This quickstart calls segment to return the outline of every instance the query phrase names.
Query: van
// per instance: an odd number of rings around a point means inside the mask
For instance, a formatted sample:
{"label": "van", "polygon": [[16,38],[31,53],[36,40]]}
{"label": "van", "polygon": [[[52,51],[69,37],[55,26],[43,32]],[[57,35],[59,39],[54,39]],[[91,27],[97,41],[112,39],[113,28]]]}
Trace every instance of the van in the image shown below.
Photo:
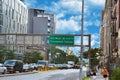
{"label": "van", "polygon": [[23,61],[21,60],[7,60],[4,62],[4,66],[7,67],[7,71],[10,73],[15,73],[17,71],[22,72],[23,70]]}

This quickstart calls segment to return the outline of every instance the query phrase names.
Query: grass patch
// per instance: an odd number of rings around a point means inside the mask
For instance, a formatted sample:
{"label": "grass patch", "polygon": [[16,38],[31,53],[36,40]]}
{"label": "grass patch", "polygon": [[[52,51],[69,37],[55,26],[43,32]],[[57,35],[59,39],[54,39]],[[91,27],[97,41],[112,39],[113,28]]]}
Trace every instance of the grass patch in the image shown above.
{"label": "grass patch", "polygon": [[83,77],[83,79],[81,80],[87,80],[91,77]]}

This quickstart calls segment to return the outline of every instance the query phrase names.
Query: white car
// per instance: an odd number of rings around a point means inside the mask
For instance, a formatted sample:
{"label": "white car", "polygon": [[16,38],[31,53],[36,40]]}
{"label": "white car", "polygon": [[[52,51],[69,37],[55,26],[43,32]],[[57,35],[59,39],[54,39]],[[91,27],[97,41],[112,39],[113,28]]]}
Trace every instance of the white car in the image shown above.
{"label": "white car", "polygon": [[26,72],[30,70],[30,65],[28,64],[24,64],[23,67],[23,72]]}
{"label": "white car", "polygon": [[7,72],[7,68],[5,67],[4,66],[4,65],[0,63],[0,73],[5,74]]}

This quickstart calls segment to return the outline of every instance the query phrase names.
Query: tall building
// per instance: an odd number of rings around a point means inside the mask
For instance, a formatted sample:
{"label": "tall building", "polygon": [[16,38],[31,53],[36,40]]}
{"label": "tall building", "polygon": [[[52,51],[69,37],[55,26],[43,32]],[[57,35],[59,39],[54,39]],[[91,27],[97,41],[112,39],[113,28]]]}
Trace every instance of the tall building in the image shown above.
{"label": "tall building", "polygon": [[[100,32],[101,36],[100,34],[101,38],[101,45],[100,43],[102,50],[103,48],[103,53],[104,57],[107,57],[109,56],[111,47],[110,48],[111,44],[111,40],[110,42],[111,37],[110,30],[111,32],[110,28],[111,30],[111,1],[106,0],[105,7],[105,8],[102,12],[102,22],[100,30],[102,30]],[[106,59],[105,61],[107,61],[107,58]]]}
{"label": "tall building", "polygon": [[[120,67],[120,62],[119,64],[120,58],[120,0],[106,0],[105,6],[104,13],[102,17],[102,21],[101,32],[101,36],[105,36],[103,37],[101,37],[101,46],[103,50],[103,53],[105,57],[105,60],[108,61],[108,65],[109,63],[108,67],[109,65],[113,65],[112,68],[114,65],[114,68],[119,67]],[[104,28],[104,29],[102,28],[103,26]]]}
{"label": "tall building", "polygon": [[[41,9],[36,9],[30,8],[28,11],[28,33],[37,34],[55,34],[55,19],[54,14],[44,12],[46,11]],[[42,39],[42,44],[46,44],[44,45],[46,46],[40,46],[41,50],[43,50],[47,52],[47,50],[48,46],[45,45],[49,45],[48,44],[49,39],[48,41],[49,37],[47,36],[42,36],[41,39],[42,37],[41,41]],[[49,54],[50,53],[46,53],[47,58],[48,58]]]}
{"label": "tall building", "polygon": [[26,6],[25,7],[25,3],[24,5],[23,2],[19,0],[0,0],[0,33],[27,33],[27,28],[28,14],[28,10]]}
{"label": "tall building", "polygon": [[[39,9],[34,9],[32,8],[28,10],[28,33],[37,34],[55,34],[55,21],[54,14],[49,13],[45,13],[45,10]],[[49,43],[48,42],[48,37],[47,36],[43,36],[42,38],[42,42],[45,44]]]}
{"label": "tall building", "polygon": [[[28,17],[28,10],[26,5],[20,0],[0,0],[0,33],[3,34],[1,33],[7,34],[11,34],[9,33],[16,34],[23,34],[27,33],[27,29]],[[16,47],[12,45],[6,47],[8,48],[16,51],[16,53],[22,53],[24,52],[24,48],[26,48],[22,46],[18,46]],[[6,42],[5,44],[14,44],[15,42],[15,36],[11,35],[8,35],[7,37],[6,35],[6,39],[5,43]]]}
{"label": "tall building", "polygon": [[28,33],[39,34],[54,34],[55,32],[55,23],[54,14],[49,13],[45,13],[45,10],[37,9],[31,9],[33,8],[29,9],[28,14]]}

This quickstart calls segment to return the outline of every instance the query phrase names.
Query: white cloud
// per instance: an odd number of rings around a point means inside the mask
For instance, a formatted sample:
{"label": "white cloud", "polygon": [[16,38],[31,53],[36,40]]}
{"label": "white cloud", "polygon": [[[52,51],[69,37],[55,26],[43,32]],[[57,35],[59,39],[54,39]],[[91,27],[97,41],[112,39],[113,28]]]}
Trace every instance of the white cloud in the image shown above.
{"label": "white cloud", "polygon": [[91,40],[91,46],[99,45],[100,44],[99,41],[99,37],[100,37],[98,33],[94,33],[96,34],[92,34],[91,38],[92,42]]}
{"label": "white cloud", "polygon": [[[61,19],[63,20],[59,19],[61,20],[57,19],[59,20],[55,23],[57,23],[56,26],[56,30],[59,30],[61,33],[59,34],[63,33],[72,32],[79,31],[80,30],[80,26],[77,21],[74,20],[74,18],[70,18],[70,20],[63,19],[65,20]],[[59,31],[57,31],[57,32],[58,32]]]}
{"label": "white cloud", "polygon": [[37,0],[25,0],[25,5],[26,3],[27,7],[34,7],[37,2]]}
{"label": "white cloud", "polygon": [[61,13],[57,15],[56,18],[57,19],[61,18],[65,16],[63,13]]}
{"label": "white cloud", "polygon": [[[56,13],[59,12],[66,14],[68,13],[71,14],[81,14],[82,8],[82,0],[61,0],[57,2],[53,2],[52,4],[53,6],[51,7],[54,7],[50,9]],[[89,10],[88,9],[87,5],[85,5],[84,10],[85,12]],[[48,6],[48,8],[49,8],[49,7]]]}
{"label": "white cloud", "polygon": [[102,6],[105,4],[105,0],[89,0],[92,4]]}
{"label": "white cloud", "polygon": [[73,12],[71,13],[76,12],[81,12],[81,10],[82,2],[78,0],[61,0],[61,2],[59,3],[62,7],[64,9],[68,9],[68,10]]}
{"label": "white cloud", "polygon": [[94,23],[95,26],[98,27],[100,26],[100,20],[95,20]]}

